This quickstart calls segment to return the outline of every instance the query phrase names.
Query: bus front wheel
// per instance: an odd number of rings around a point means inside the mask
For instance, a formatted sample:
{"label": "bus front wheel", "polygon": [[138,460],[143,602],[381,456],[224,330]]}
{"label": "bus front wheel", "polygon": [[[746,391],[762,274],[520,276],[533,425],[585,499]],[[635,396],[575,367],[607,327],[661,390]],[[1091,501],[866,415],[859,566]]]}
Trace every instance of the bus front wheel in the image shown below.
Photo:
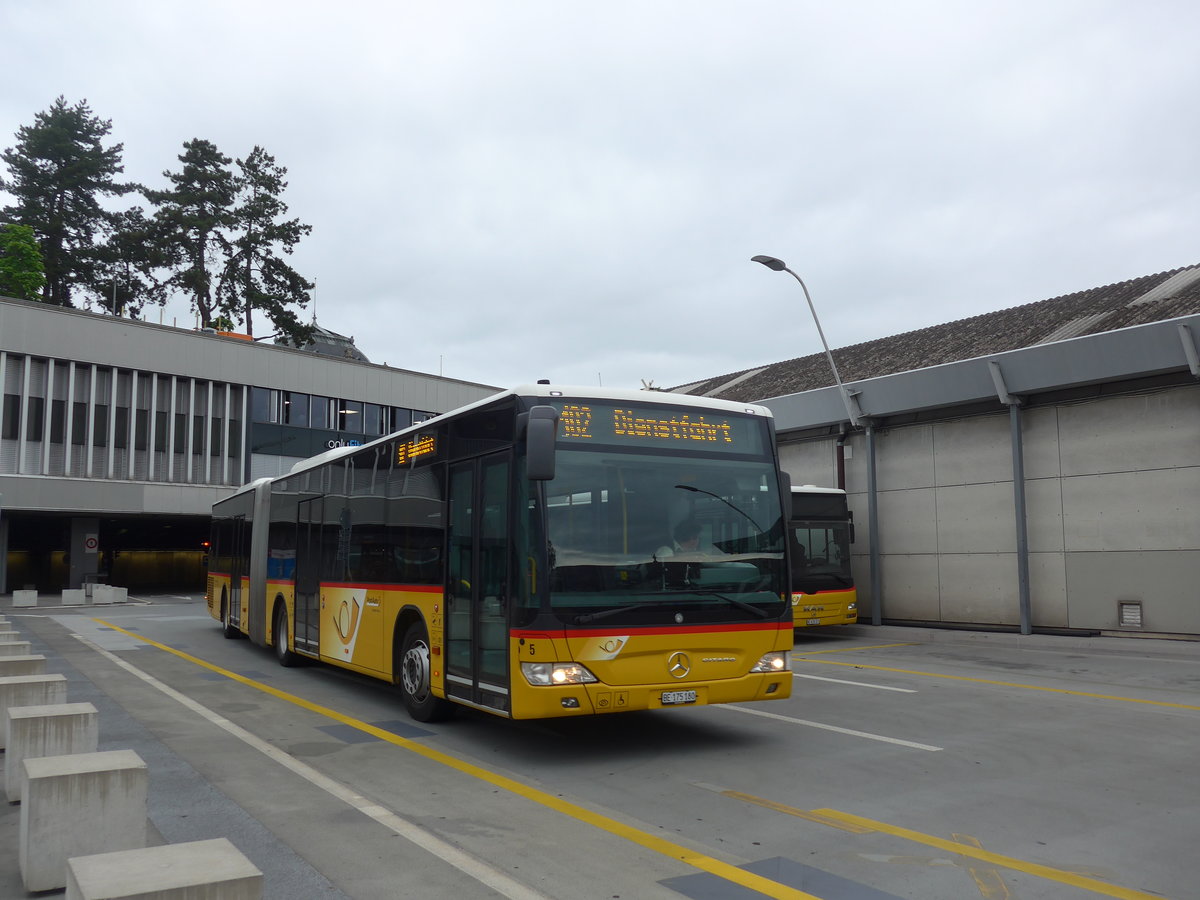
{"label": "bus front wheel", "polygon": [[446,718],[452,713],[452,705],[433,694],[431,683],[430,651],[426,629],[422,623],[416,622],[410,626],[405,634],[399,658],[399,680],[403,702],[410,716],[417,721],[430,722]]}

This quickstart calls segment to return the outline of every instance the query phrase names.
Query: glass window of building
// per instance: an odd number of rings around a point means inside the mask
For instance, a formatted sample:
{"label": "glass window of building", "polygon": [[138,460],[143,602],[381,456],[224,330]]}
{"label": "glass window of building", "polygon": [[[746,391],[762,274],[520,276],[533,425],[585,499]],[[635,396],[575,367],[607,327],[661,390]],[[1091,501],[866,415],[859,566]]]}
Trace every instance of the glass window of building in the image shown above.
{"label": "glass window of building", "polygon": [[341,400],[338,411],[338,429],[343,432],[359,434],[363,432],[364,426],[363,403],[359,401]]}
{"label": "glass window of building", "polygon": [[377,404],[367,403],[364,406],[364,433],[371,435],[378,435],[386,433],[384,418],[385,408]]}
{"label": "glass window of building", "polygon": [[331,416],[332,401],[327,397],[313,395],[311,399],[310,426],[315,429],[328,430],[333,428],[336,419]]}
{"label": "glass window of building", "polygon": [[275,423],[279,421],[279,392],[263,388],[254,387],[251,393],[251,413],[252,421]]}
{"label": "glass window of building", "polygon": [[283,392],[283,415],[282,420],[284,424],[300,427],[308,427],[310,423],[309,409],[310,405],[310,395],[296,392]]}

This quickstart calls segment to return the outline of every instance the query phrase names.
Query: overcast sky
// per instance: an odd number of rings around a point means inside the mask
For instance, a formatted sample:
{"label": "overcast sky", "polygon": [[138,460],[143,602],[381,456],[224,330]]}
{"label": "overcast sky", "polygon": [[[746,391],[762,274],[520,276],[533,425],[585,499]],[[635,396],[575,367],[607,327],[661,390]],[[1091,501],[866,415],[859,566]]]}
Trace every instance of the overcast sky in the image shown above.
{"label": "overcast sky", "polygon": [[[757,253],[781,256],[806,280],[831,346],[843,346],[1200,262],[1200,50],[1200,5],[1193,0],[920,0],[868,2],[569,2],[329,2],[0,1],[6,79],[0,98],[0,148],[60,95],[113,122],[110,143],[124,143],[125,178],[162,188],[187,139],[205,138],[236,158],[260,144],[289,170],[289,213],[314,227],[291,260],[315,284],[318,322],[353,339],[373,362],[506,387],[535,380],[618,387],[673,386],[822,350],[798,283],[748,261]],[[186,303],[168,307],[164,322],[191,325]]]}

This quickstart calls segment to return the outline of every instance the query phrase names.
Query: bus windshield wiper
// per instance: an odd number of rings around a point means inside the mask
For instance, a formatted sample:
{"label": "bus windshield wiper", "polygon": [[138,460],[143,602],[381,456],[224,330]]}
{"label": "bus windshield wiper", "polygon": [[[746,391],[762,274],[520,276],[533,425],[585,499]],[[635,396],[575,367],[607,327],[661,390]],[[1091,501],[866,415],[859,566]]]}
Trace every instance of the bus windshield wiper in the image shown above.
{"label": "bus windshield wiper", "polygon": [[766,618],[771,614],[766,611],[736,598],[722,593],[711,591],[696,591],[695,593],[702,596],[709,596],[718,598],[738,607],[746,611],[754,614],[761,618]]}
{"label": "bus windshield wiper", "polygon": [[624,605],[614,607],[594,613],[579,615],[574,618],[574,624],[584,624],[613,616],[625,611],[630,611],[644,608],[651,604],[639,603],[640,604]]}

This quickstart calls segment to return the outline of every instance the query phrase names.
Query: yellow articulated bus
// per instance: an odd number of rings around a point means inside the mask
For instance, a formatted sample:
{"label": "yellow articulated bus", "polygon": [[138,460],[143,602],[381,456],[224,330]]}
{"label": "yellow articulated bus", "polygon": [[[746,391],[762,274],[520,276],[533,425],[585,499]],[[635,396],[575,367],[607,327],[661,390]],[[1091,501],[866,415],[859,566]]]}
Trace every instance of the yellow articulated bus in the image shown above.
{"label": "yellow articulated bus", "polygon": [[207,603],[226,634],[272,648],[283,666],[307,659],[340,666],[396,684],[410,716],[423,722],[443,718],[458,704],[521,719],[787,698],[791,690],[792,621],[784,524],[791,483],[778,466],[772,418],[767,408],[656,392],[558,388],[540,384],[506,392],[361,446],[337,449],[301,463],[284,476],[256,481],[214,505]]}
{"label": "yellow articulated bus", "polygon": [[791,512],[788,525],[792,599],[795,628],[856,623],[858,618],[856,589],[850,566],[850,546],[853,541],[853,523],[845,490],[804,485],[791,487]]}

